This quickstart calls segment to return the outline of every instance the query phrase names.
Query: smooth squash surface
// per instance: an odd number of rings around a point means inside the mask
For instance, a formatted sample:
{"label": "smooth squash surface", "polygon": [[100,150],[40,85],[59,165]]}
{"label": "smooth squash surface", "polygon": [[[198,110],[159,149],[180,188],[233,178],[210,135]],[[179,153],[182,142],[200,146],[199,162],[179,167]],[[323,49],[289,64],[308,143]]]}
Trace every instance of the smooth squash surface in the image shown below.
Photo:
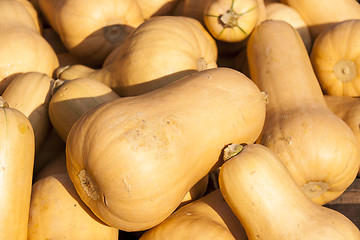
{"label": "smooth squash surface", "polygon": [[27,235],[28,219],[32,182],[35,147],[35,139],[32,125],[25,115],[18,110],[8,107],[8,104],[0,97],[0,187],[0,230],[2,239],[6,239],[27,240]]}
{"label": "smooth squash surface", "polygon": [[299,239],[316,240],[356,240],[360,239],[360,232],[356,225],[340,213],[328,208],[319,205],[311,201],[298,186],[285,166],[275,153],[265,146],[258,144],[245,145],[240,153],[226,161],[221,168],[219,176],[219,181],[220,189],[227,203],[243,225],[249,240],[261,239],[272,240],[295,240]]}
{"label": "smooth squash surface", "polygon": [[261,90],[268,93],[269,99],[265,124],[258,142],[272,149],[285,164],[298,184],[315,203],[324,204],[338,197],[354,180],[357,174],[359,166],[359,152],[356,138],[348,125],[327,107],[321,88],[312,68],[310,60],[304,44],[299,34],[289,23],[279,20],[266,20],[255,29],[248,42],[248,52],[249,66],[251,77]]}
{"label": "smooth squash surface", "polygon": [[109,102],[89,111],[75,123],[68,135],[66,147],[67,168],[71,179],[80,197],[100,219],[111,226],[127,231],[137,231],[149,229],[166,219],[178,206],[188,191],[213,168],[217,167],[222,148],[233,142],[254,142],[258,137],[264,124],[266,99],[263,94],[250,79],[236,70],[225,68],[214,68],[190,75],[151,92],[133,97],[125,97]]}

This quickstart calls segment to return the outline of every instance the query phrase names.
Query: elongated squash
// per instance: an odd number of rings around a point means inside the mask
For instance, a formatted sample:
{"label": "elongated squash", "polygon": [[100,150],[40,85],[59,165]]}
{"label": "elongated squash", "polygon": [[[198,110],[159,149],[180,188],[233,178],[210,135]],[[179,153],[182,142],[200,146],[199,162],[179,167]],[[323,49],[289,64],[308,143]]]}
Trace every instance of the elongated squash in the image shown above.
{"label": "elongated squash", "polygon": [[360,29],[360,18],[343,21],[335,24],[331,27],[319,34],[314,43],[310,57],[312,65],[323,92],[329,95],[358,97],[360,94]]}
{"label": "elongated squash", "polygon": [[64,239],[81,240],[85,239],[102,240],[117,240],[119,231],[117,229],[110,227],[103,223],[86,207],[77,194],[66,171],[65,151],[56,158],[45,168],[41,172],[42,177],[35,182],[32,188],[32,193],[29,213],[28,240],[49,239]]}
{"label": "elongated squash", "polygon": [[164,221],[153,228],[146,231],[140,238],[140,240],[165,240],[169,239],[174,240],[181,240],[185,239],[202,240],[212,239],[221,240],[245,240],[247,237],[243,227],[228,205],[225,201],[219,189],[217,189],[197,200],[184,206],[176,211]]}
{"label": "elongated squash", "polygon": [[220,189],[227,203],[238,218],[246,231],[249,240],[261,239],[272,240],[280,240],[284,239],[291,240],[301,239],[314,240],[356,240],[360,239],[360,232],[355,224],[339,212],[333,210],[319,205],[313,202],[307,197],[294,180],[286,167],[273,151],[263,145],[257,144],[251,144],[245,146],[237,155],[229,159],[222,165],[219,176],[219,181]]}
{"label": "elongated squash", "polygon": [[[360,100],[359,98],[343,96],[325,95],[325,98],[327,105],[330,109],[330,110],[347,123],[352,130],[358,141],[359,150],[360,148],[360,127],[359,129],[360,123]],[[358,176],[360,176],[360,168],[359,171]]]}
{"label": "elongated squash", "polygon": [[27,72],[25,73],[20,73],[14,77],[12,81],[7,87],[2,95],[2,96],[12,109],[14,108],[22,112],[31,122],[35,136],[35,152],[37,153],[42,146],[51,128],[48,112],[48,108],[51,96],[51,90],[55,80],[43,73],[37,72]]}
{"label": "elongated squash", "polygon": [[360,19],[360,4],[355,0],[334,0],[330,1],[324,0],[319,0],[315,1],[311,0],[281,0],[280,2],[284,3],[293,8],[299,13],[304,20],[308,26],[313,40],[313,42],[320,33],[334,24],[345,20],[354,19]]}
{"label": "elongated squash", "polygon": [[313,46],[312,45],[313,41],[312,40],[309,29],[303,18],[301,16],[295,9],[283,3],[277,2],[273,2],[275,3],[269,3],[265,5],[266,13],[266,19],[278,20],[282,20],[287,22],[293,26],[299,33],[305,45],[308,52],[309,54]]}
{"label": "elongated squash", "polygon": [[87,112],[72,126],[67,139],[66,150],[67,168],[71,179],[80,197],[99,218],[109,225],[125,231],[141,231],[151,228],[163,221],[177,208],[188,191],[202,178],[217,166],[221,151],[224,146],[233,142],[253,142],[258,138],[264,123],[266,109],[266,97],[249,78],[235,70],[227,68],[214,68],[195,73],[151,92],[132,97],[124,97],[101,105]]}
{"label": "elongated squash", "polygon": [[107,55],[122,42],[124,41],[130,32],[140,25],[144,20],[137,2],[133,0],[124,0],[120,1],[114,0],[104,0],[100,1],[96,0],[34,0],[34,3],[50,25],[58,34],[65,47],[85,64],[95,67],[101,66]]}
{"label": "elongated squash", "polygon": [[49,104],[49,117],[53,127],[65,143],[70,130],[74,123],[85,113],[89,110],[103,103],[117,99],[119,96],[110,88],[104,84],[94,79],[88,78],[78,78],[70,81],[56,80],[55,84]]}
{"label": "elongated squash", "polygon": [[58,78],[67,80],[82,77],[93,78],[102,82],[111,88],[121,96],[138,95],[156,89],[191,73],[195,71],[199,71],[210,68],[216,67],[217,49],[214,39],[210,35],[200,23],[194,19],[186,17],[174,16],[158,16],[148,20],[135,29],[125,42],[109,54],[104,63],[102,69],[94,69],[81,65],[76,65],[61,69],[57,73]]}
{"label": "elongated squash", "polygon": [[18,110],[8,107],[8,104],[0,97],[0,187],[0,212],[0,230],[2,239],[6,239],[27,240],[27,235],[28,217],[30,201],[32,181],[35,147],[35,139],[33,129],[30,122],[23,113]]}
{"label": "elongated squash", "polygon": [[358,144],[355,136],[348,125],[327,107],[320,85],[315,75],[305,46],[299,34],[289,23],[279,20],[267,20],[258,26],[249,38],[247,51],[249,67],[252,80],[256,83],[260,90],[268,93],[269,99],[265,124],[261,135],[257,142],[268,147],[277,154],[287,167],[297,183],[314,202],[324,204],[338,197],[354,181],[360,165]]}

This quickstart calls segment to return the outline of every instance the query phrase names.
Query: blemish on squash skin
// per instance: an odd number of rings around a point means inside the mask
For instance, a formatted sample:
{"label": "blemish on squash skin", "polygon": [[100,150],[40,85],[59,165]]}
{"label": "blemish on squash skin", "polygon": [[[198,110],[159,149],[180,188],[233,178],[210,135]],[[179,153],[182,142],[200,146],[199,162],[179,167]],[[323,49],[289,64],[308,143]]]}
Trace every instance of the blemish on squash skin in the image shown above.
{"label": "blemish on squash skin", "polygon": [[131,187],[127,180],[127,177],[123,177],[123,182],[125,186],[126,192],[128,192],[130,198],[131,198],[131,194],[130,190],[131,192]]}
{"label": "blemish on squash skin", "polygon": [[22,123],[19,123],[18,126],[18,130],[21,131],[19,132],[23,134],[26,133],[29,128],[26,124]]}

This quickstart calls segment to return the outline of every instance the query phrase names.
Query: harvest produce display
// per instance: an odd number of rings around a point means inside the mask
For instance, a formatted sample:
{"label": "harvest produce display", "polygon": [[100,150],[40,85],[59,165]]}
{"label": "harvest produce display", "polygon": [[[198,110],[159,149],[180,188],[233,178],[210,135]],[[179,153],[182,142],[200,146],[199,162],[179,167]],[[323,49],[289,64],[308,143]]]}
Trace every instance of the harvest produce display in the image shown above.
{"label": "harvest produce display", "polygon": [[74,240],[303,240],[360,240],[360,2],[354,0],[157,0],[0,0],[0,136],[0,239],[19,240],[69,239]]}

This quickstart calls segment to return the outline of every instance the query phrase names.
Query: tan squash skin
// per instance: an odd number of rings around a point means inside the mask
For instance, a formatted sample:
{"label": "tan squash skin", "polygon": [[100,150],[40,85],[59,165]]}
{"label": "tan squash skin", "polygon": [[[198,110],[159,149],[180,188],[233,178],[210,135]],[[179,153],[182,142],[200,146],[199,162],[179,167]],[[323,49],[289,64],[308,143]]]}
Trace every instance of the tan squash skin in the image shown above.
{"label": "tan squash skin", "polygon": [[87,111],[103,103],[114,100],[119,98],[119,95],[115,93],[112,89],[97,80],[89,78],[80,78],[68,81],[56,80],[54,90],[49,105],[49,117],[52,125],[62,139],[66,142],[67,137],[70,130],[74,123]]}
{"label": "tan squash skin", "polygon": [[138,3],[139,7],[141,10],[142,15],[145,19],[149,19],[150,17],[157,16],[170,15],[170,13],[175,6],[178,1],[181,1],[179,0],[136,0]]}
{"label": "tan squash skin", "polygon": [[0,157],[0,188],[1,192],[0,205],[0,230],[2,239],[6,239],[27,240],[27,234],[28,217],[30,200],[32,180],[35,146],[34,133],[30,122],[23,113],[13,108],[9,108],[4,100],[0,97]]}
{"label": "tan squash skin", "polygon": [[52,76],[54,69],[58,67],[58,59],[53,49],[44,38],[40,35],[40,26],[35,22],[33,8],[21,0],[9,1],[11,0],[0,1],[0,7],[3,13],[2,20],[0,24],[0,93],[1,95],[11,81],[14,74],[31,71],[44,73],[50,76]]}
{"label": "tan squash skin", "polygon": [[113,51],[106,59],[102,68],[97,70],[80,65],[74,65],[59,71],[57,75],[59,79],[72,79],[80,77],[88,77],[96,79],[104,83],[110,87],[121,96],[125,96],[138,95],[155,89],[197,70],[199,71],[210,68],[216,67],[217,49],[214,39],[210,35],[200,23],[192,18],[176,16],[158,16],[150,19],[136,29],[123,44]]}
{"label": "tan squash skin", "polygon": [[268,93],[269,99],[265,124],[258,142],[268,147],[275,152],[287,167],[297,183],[314,202],[324,204],[338,197],[354,180],[357,174],[360,162],[358,144],[355,136],[347,124],[333,113],[327,106],[319,84],[313,71],[309,57],[304,44],[299,34],[289,23],[279,20],[267,20],[257,27],[249,39],[247,53],[251,78],[261,90]]}
{"label": "tan squash skin", "polygon": [[313,240],[360,240],[360,232],[356,225],[339,212],[326,208],[315,203],[310,200],[297,185],[290,173],[273,151],[263,145],[257,144],[251,144],[245,146],[239,154],[228,160],[222,165],[219,176],[220,189],[227,203],[240,221],[246,232],[249,240],[261,239],[272,240],[296,240],[300,239]]}
{"label": "tan squash skin", "polygon": [[245,231],[239,221],[225,201],[219,189],[214,191],[193,202],[186,205],[176,211],[160,224],[151,229],[146,231],[140,238],[140,240],[181,240],[185,239],[202,240],[246,240],[247,238]]}
{"label": "tan squash skin", "polygon": [[295,9],[283,3],[276,2],[272,3],[266,4],[266,19],[278,20],[282,20],[287,22],[293,26],[299,33],[304,42],[305,45],[308,52],[309,53],[310,53],[312,46],[312,40],[309,29],[303,18],[301,16]]}
{"label": "tan squash skin", "polygon": [[326,0],[316,0],[318,1],[310,0],[281,0],[280,2],[284,3],[295,9],[302,17],[307,24],[311,33],[313,41],[314,41],[318,34],[329,27],[338,22],[351,19],[360,19],[360,4],[355,0],[332,0],[331,2]]}
{"label": "tan squash skin", "polygon": [[358,19],[347,20],[335,24],[320,34],[319,34],[314,43],[310,57],[315,73],[323,90],[326,94],[340,96],[347,96],[356,97],[360,96],[360,43],[360,18]]}
{"label": "tan squash skin", "polygon": [[36,21],[36,14],[34,17],[33,13],[34,9],[31,4],[28,3],[28,1],[18,0],[0,0],[0,8],[2,12],[2,20],[0,23],[0,29],[12,28],[18,26],[25,27],[34,31],[40,33],[40,26],[38,21]]}
{"label": "tan squash skin", "polygon": [[[359,148],[360,150],[360,128],[359,130],[360,122],[360,99],[352,97],[342,96],[325,95],[325,98],[327,105],[330,109],[333,112],[339,117],[347,123],[352,130],[358,140]],[[360,168],[359,171],[358,176],[360,176]]]}
{"label": "tan squash skin", "polygon": [[61,239],[82,240],[86,239],[101,240],[118,240],[119,231],[104,224],[97,218],[93,214],[80,199],[66,171],[66,166],[65,151],[40,172],[42,177],[33,184],[29,215],[28,240],[51,239]]}
{"label": "tan squash skin", "polygon": [[264,122],[266,99],[253,82],[239,72],[229,68],[214,68],[195,73],[151,92],[133,97],[125,97],[109,102],[89,111],[74,124],[68,136],[66,147],[67,167],[70,177],[82,199],[98,217],[111,226],[126,231],[140,231],[148,229],[158,224],[168,217],[178,206],[190,188],[216,166],[223,147],[231,142],[254,142],[260,134]]}
{"label": "tan squash skin", "polygon": [[96,0],[38,0],[37,3],[41,12],[45,17],[51,26],[59,35],[64,45],[70,52],[74,54],[86,64],[93,66],[101,66],[107,55],[127,37],[129,33],[137,27],[144,21],[139,7],[137,1],[131,0],[113,1],[115,0],[104,0],[100,1]]}
{"label": "tan squash skin", "polygon": [[205,8],[204,15],[204,21],[207,28],[213,37],[216,39],[227,42],[239,42],[245,40],[252,31],[256,25],[258,20],[259,15],[258,0],[215,0],[209,2]]}
{"label": "tan squash skin", "polygon": [[25,73],[21,73],[15,76],[15,77],[5,90],[2,96],[12,109],[14,108],[22,112],[31,122],[35,136],[35,152],[37,153],[42,146],[46,137],[49,133],[51,126],[48,113],[48,108],[51,96],[51,90],[55,80],[45,74],[37,72],[27,72]]}

